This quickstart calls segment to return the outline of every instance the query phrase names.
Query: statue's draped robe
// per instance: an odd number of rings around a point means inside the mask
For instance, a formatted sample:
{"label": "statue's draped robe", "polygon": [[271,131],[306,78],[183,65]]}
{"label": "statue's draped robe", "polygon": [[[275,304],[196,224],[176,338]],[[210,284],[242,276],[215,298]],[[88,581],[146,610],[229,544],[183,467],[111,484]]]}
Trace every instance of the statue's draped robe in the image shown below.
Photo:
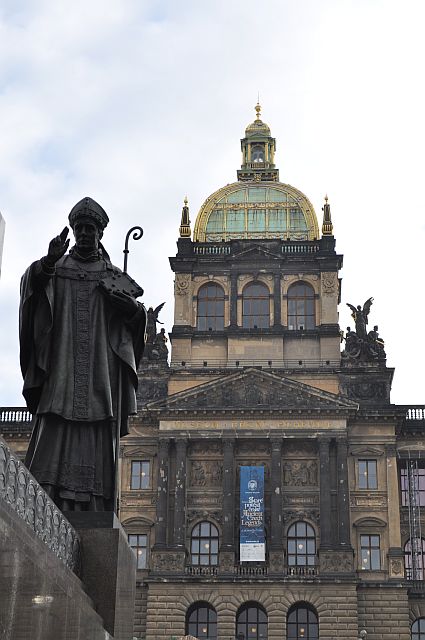
{"label": "statue's draped robe", "polygon": [[[128,433],[128,415],[136,412],[137,367],[144,346],[145,313],[142,307],[127,321],[98,286],[100,280],[120,271],[101,255],[92,260],[83,261],[75,253],[60,258],[51,274],[45,270],[41,260],[32,264],[22,278],[20,319],[21,366],[24,379],[23,393],[29,409],[35,416],[34,427],[25,463],[36,478],[58,502],[65,500],[80,503],[92,502],[91,508],[113,508],[112,501],[114,489],[114,454],[117,411],[121,404],[121,435]],[[120,404],[117,399],[119,385],[121,389]]]}

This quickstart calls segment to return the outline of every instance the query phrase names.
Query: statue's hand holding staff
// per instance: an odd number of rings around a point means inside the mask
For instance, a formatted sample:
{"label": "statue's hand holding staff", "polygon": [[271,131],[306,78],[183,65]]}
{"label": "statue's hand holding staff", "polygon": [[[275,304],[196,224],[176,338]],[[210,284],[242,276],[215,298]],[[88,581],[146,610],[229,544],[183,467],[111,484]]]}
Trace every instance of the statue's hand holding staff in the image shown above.
{"label": "statue's hand holding staff", "polygon": [[48,253],[45,259],[45,261],[49,266],[53,267],[58,260],[65,254],[68,248],[70,241],[67,237],[69,232],[69,228],[65,227],[60,234],[51,240],[49,244]]}

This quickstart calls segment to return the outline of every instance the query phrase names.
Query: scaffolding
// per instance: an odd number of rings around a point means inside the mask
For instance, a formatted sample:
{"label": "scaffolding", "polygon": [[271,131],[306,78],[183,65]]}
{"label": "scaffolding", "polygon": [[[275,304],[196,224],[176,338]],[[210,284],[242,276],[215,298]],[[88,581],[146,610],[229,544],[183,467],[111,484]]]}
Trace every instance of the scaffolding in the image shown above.
{"label": "scaffolding", "polygon": [[421,527],[420,501],[419,470],[418,459],[411,459],[409,450],[409,456],[406,462],[406,475],[408,516],[410,544],[410,558],[411,562],[410,573],[407,578],[413,580],[423,580],[424,576],[423,571],[423,547]]}

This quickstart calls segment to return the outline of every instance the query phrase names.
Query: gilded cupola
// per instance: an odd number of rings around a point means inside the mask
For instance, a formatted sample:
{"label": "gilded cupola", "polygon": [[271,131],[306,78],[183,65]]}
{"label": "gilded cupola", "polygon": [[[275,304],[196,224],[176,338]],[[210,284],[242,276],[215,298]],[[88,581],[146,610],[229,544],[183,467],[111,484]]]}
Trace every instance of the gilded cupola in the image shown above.
{"label": "gilded cupola", "polygon": [[242,155],[241,169],[237,173],[238,181],[221,188],[207,198],[200,210],[195,223],[194,232],[194,241],[205,242],[217,242],[235,239],[253,239],[312,240],[319,238],[319,229],[316,215],[312,204],[302,192],[292,186],[279,182],[279,173],[274,163],[276,140],[271,136],[270,127],[261,120],[261,106],[257,103],[256,108],[256,119],[246,127],[245,136],[241,141]]}

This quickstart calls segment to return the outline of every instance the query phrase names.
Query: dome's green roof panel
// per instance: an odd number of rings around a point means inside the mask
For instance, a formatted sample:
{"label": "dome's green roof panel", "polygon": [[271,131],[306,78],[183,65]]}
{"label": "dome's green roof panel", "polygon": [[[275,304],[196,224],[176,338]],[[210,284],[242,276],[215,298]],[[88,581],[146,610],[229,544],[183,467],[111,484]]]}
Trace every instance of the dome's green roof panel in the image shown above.
{"label": "dome's green roof panel", "polygon": [[271,238],[301,240],[311,240],[319,238],[319,228],[314,208],[306,196],[292,186],[276,182],[236,182],[219,189],[204,202],[197,217],[194,230],[194,241],[212,242],[235,239],[262,239]]}

